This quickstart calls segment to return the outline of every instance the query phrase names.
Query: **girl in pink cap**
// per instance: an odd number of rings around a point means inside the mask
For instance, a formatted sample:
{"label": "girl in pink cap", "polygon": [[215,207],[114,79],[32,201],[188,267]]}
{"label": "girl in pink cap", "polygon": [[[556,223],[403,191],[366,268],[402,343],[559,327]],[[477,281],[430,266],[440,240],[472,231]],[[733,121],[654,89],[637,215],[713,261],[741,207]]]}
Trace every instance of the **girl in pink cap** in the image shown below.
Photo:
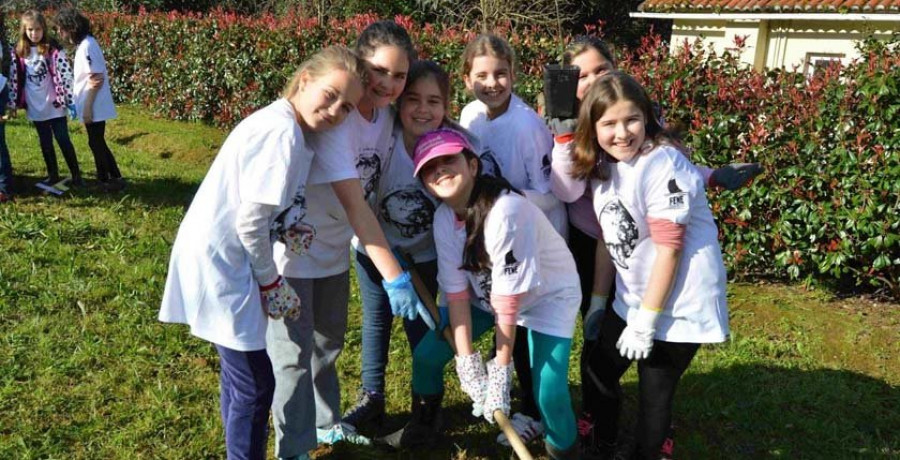
{"label": "girl in pink cap", "polygon": [[[464,135],[452,129],[440,129],[426,134],[417,142],[414,153],[415,174],[430,193],[442,202],[435,213],[433,227],[438,259],[438,284],[447,297],[451,327],[457,352],[456,366],[462,388],[473,400],[476,411],[492,422],[495,409],[509,414],[509,397],[512,375],[512,357],[517,325],[527,329],[534,394],[545,428],[545,446],[552,459],[569,458],[578,454],[575,423],[567,382],[569,356],[576,315],[581,296],[578,278],[573,259],[564,241],[541,210],[504,179],[481,174],[482,162]],[[492,325],[496,328],[496,357],[485,364],[471,343]]]}

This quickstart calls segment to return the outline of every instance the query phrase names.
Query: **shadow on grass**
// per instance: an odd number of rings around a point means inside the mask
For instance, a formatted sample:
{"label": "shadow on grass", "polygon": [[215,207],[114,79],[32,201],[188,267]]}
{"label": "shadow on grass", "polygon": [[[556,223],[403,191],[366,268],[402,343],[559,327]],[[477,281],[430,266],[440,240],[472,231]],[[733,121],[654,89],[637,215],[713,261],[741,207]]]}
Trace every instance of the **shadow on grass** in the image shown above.
{"label": "shadow on grass", "polygon": [[[71,187],[62,196],[55,196],[41,189],[36,184],[44,177],[15,176],[15,197],[20,198],[41,198],[67,200],[72,207],[93,207],[104,202],[118,202],[126,198],[151,207],[182,207],[187,210],[199,186],[199,182],[188,182],[175,178],[167,178],[135,179],[126,177],[127,185],[123,191],[115,192],[109,192],[104,189],[99,181],[91,178],[85,180],[85,187]],[[75,200],[71,198],[91,198]]]}
{"label": "shadow on grass", "polygon": [[[828,369],[804,370],[769,366],[739,365],[704,374],[686,374],[679,385],[673,419],[676,430],[676,456],[682,458],[752,458],[769,457],[792,458],[900,458],[900,388],[866,375],[849,371]],[[629,439],[636,410],[636,384],[625,385],[626,401],[620,438]]]}

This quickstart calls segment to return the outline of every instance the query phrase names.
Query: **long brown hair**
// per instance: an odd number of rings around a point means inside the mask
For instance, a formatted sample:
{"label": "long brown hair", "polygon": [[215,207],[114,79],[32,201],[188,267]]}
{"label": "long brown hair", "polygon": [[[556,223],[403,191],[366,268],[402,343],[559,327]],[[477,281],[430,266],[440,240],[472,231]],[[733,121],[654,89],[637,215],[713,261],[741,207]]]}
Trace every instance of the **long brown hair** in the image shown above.
{"label": "long brown hair", "polygon": [[475,273],[479,273],[490,269],[492,265],[486,250],[484,232],[485,219],[502,193],[513,192],[522,195],[522,192],[515,188],[505,178],[482,174],[482,164],[480,158],[473,152],[467,149],[463,153],[467,162],[473,160],[478,161],[478,167],[474,185],[466,208],[465,225],[467,237],[463,250],[463,265],[459,268]]}
{"label": "long brown hair", "polygon": [[669,132],[664,129],[655,115],[652,103],[645,89],[632,77],[620,71],[612,71],[593,82],[581,104],[575,136],[575,148],[572,156],[573,162],[570,174],[575,178],[584,180],[595,179],[605,180],[609,178],[610,159],[607,153],[600,147],[596,134],[595,124],[608,109],[620,101],[629,101],[636,105],[643,115],[645,122],[645,139],[657,144],[667,144],[682,149]]}

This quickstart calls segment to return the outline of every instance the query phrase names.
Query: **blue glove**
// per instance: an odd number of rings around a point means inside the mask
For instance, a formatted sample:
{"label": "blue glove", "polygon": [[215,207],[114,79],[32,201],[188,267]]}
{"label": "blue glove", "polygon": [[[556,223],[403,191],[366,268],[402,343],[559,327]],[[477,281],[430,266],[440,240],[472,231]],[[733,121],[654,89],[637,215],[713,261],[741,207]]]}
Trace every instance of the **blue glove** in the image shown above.
{"label": "blue glove", "polygon": [[77,114],[75,106],[76,105],[70,104],[67,107],[68,113],[71,120],[76,120],[77,118]]}
{"label": "blue glove", "polygon": [[422,302],[418,302],[416,308],[419,315],[425,323],[428,328],[433,331],[437,328],[434,319],[429,312]]}
{"label": "blue glove", "polygon": [[427,311],[417,295],[413,286],[410,275],[408,271],[404,271],[402,274],[392,281],[382,280],[382,284],[388,296],[393,316],[401,316],[411,321],[415,319],[417,313],[425,312],[427,316]]}

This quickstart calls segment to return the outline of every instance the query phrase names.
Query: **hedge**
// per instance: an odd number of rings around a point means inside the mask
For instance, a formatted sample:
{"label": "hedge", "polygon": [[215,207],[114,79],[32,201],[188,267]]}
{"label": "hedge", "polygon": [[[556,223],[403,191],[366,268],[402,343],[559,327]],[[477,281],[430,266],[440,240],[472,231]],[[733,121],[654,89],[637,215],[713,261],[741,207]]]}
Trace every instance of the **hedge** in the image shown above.
{"label": "hedge", "polygon": [[[900,119],[900,56],[894,44],[865,43],[866,58],[842,68],[835,66],[811,78],[793,71],[772,70],[762,74],[739,64],[740,41],[732,52],[717,56],[697,43],[684,45],[673,57],[658,36],[649,36],[638,49],[620,53],[622,68],[638,77],[665,109],[668,122],[683,127],[683,138],[697,164],[720,165],[738,161],[758,161],[767,171],[750,187],[737,192],[710,192],[728,268],[733,276],[761,276],[836,284],[839,288],[881,290],[899,297],[900,253]],[[169,118],[208,122],[227,128],[276,97],[285,81],[305,56],[327,44],[352,43],[359,31],[378,18],[369,14],[323,24],[295,16],[244,17],[222,12],[210,14],[100,14],[93,16],[95,32],[106,51],[117,100],[141,104]],[[541,89],[541,67],[559,55],[559,40],[550,31],[534,28],[518,32],[502,31],[519,55],[517,93],[531,103]],[[413,36],[422,57],[433,59],[455,74],[460,67],[459,56],[476,31],[432,24],[419,25],[404,16],[396,18]],[[455,77],[453,107],[456,111],[469,97],[462,89],[461,79]]]}

